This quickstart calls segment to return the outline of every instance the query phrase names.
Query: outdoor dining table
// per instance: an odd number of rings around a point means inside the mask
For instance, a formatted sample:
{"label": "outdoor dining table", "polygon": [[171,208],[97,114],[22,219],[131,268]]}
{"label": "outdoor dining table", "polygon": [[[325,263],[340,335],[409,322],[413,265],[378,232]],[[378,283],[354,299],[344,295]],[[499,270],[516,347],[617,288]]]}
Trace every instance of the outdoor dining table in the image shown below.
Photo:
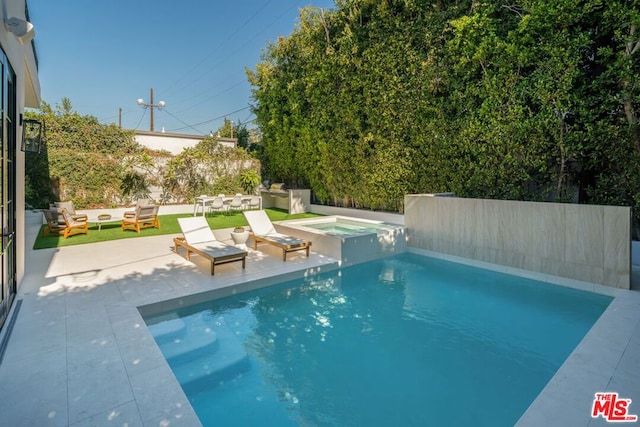
{"label": "outdoor dining table", "polygon": [[[233,200],[235,196],[197,196],[194,201],[194,205],[193,216],[197,216],[198,208],[201,207],[202,211],[202,215],[204,216],[206,212],[206,205],[211,202],[218,197],[222,197],[224,204],[229,204]],[[249,202],[253,196],[249,195],[243,195],[241,196],[243,204],[245,204]],[[262,197],[258,196],[259,200],[259,209],[262,209]]]}

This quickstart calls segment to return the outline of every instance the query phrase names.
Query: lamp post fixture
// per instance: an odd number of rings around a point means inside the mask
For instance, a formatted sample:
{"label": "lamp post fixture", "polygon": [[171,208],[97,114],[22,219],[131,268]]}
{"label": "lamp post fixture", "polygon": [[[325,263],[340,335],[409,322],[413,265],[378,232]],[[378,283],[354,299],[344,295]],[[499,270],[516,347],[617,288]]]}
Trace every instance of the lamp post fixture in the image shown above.
{"label": "lamp post fixture", "polygon": [[153,88],[150,89],[150,102],[146,104],[142,98],[137,99],[137,104],[146,108],[150,108],[150,131],[153,132],[154,130],[154,126],[153,109],[156,108],[161,109],[165,107],[165,102],[161,101],[157,104],[153,104]]}

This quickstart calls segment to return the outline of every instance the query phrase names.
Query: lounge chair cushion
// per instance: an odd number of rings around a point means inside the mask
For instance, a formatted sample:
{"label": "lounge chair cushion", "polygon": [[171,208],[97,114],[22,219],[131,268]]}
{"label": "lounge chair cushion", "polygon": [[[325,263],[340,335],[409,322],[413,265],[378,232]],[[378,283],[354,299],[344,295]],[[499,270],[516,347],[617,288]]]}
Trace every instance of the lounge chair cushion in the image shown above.
{"label": "lounge chair cushion", "polygon": [[234,246],[233,246],[217,241],[214,242],[207,242],[192,244],[188,244],[193,248],[199,251],[204,252],[216,258],[224,257],[228,255],[235,255],[247,252]]}
{"label": "lounge chair cushion", "polygon": [[190,245],[196,245],[200,243],[217,241],[213,232],[206,221],[199,217],[195,217],[191,218],[179,218],[178,221],[183,232],[186,242]]}
{"label": "lounge chair cushion", "polygon": [[243,212],[244,215],[251,227],[251,231],[256,235],[260,236],[278,234],[273,225],[271,221],[264,210],[258,210],[254,211],[249,211]]}
{"label": "lounge chair cushion", "polygon": [[272,241],[284,246],[290,247],[294,247],[306,244],[307,242],[306,240],[287,235],[282,234],[280,233],[274,232],[269,234],[259,235],[259,237],[267,238]]}

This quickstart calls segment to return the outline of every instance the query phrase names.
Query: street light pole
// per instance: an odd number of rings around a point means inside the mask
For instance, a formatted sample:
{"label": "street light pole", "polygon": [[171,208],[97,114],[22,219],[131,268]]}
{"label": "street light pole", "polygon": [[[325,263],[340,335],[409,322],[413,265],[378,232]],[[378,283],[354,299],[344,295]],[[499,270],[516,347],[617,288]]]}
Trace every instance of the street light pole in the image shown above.
{"label": "street light pole", "polygon": [[164,108],[166,104],[164,101],[160,101],[157,105],[153,103],[153,88],[150,89],[150,102],[146,104],[142,98],[137,99],[137,104],[146,108],[150,108],[150,131],[153,132],[154,130],[154,120],[153,111],[154,107],[160,109]]}

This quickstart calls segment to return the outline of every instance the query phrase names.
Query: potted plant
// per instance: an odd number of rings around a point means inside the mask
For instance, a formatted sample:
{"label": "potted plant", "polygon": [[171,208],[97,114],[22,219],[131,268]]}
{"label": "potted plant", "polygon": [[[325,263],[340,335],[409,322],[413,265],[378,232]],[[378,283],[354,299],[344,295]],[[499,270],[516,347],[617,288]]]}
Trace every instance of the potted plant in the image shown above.
{"label": "potted plant", "polygon": [[241,226],[236,226],[231,233],[231,236],[236,245],[245,245],[247,240],[249,236],[249,232],[245,230],[245,228]]}

